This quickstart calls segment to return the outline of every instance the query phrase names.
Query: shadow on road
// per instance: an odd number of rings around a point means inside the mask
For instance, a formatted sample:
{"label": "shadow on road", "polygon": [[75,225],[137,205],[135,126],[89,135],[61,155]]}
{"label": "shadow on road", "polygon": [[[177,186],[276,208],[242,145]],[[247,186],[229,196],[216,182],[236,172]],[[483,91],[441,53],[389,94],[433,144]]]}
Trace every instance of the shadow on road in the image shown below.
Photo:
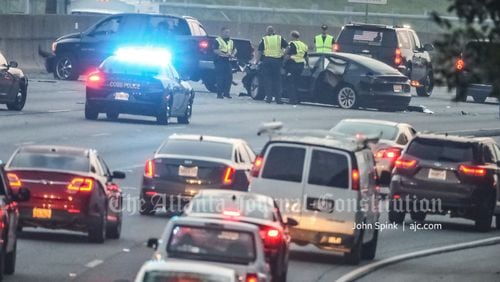
{"label": "shadow on road", "polygon": [[316,253],[308,251],[296,250],[291,250],[290,253],[290,259],[292,260],[296,260],[305,262],[309,262],[329,264],[344,264],[344,260],[342,255],[338,254],[330,254]]}
{"label": "shadow on road", "polygon": [[82,244],[90,244],[88,238],[86,234],[70,233],[64,233],[64,230],[60,233],[43,231],[33,231],[23,231],[18,234],[18,238],[26,240],[38,241],[42,241],[73,244],[79,243]]}

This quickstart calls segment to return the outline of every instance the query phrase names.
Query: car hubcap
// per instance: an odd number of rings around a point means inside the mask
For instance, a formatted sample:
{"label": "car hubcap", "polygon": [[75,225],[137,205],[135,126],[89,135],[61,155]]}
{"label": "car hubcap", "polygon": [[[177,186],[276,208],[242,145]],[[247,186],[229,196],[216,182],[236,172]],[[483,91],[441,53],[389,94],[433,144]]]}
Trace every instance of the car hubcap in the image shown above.
{"label": "car hubcap", "polygon": [[256,78],[255,76],[252,80],[250,88],[251,89],[251,93],[252,97],[256,97],[258,93],[259,83],[257,76]]}
{"label": "car hubcap", "polygon": [[356,97],[354,91],[350,88],[346,87],[341,89],[338,96],[338,100],[340,107],[345,108],[352,108],[356,101]]}
{"label": "car hubcap", "polygon": [[68,78],[71,73],[72,69],[72,65],[70,60],[66,58],[62,60],[61,60],[58,65],[58,73],[60,77],[64,78]]}

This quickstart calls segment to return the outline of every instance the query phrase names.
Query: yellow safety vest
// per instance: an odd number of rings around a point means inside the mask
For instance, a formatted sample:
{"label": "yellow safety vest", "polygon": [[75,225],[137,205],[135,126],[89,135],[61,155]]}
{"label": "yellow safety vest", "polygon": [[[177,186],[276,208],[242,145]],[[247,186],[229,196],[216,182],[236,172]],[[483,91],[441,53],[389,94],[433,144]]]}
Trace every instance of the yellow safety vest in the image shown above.
{"label": "yellow safety vest", "polygon": [[280,35],[267,35],[262,38],[264,45],[264,50],[263,55],[267,57],[277,58],[281,58],[283,55],[283,51],[281,45],[282,39]]}
{"label": "yellow safety vest", "polygon": [[325,53],[332,52],[333,38],[334,37],[330,35],[326,35],[324,42],[322,34],[320,34],[315,37],[315,40],[316,52],[321,53]]}
{"label": "yellow safety vest", "polygon": [[297,63],[304,63],[305,61],[304,57],[306,52],[308,51],[308,46],[304,43],[301,41],[297,41],[299,40],[295,41],[290,41],[290,44],[294,44],[296,48],[297,52],[297,54],[291,56],[291,59]]}
{"label": "yellow safety vest", "polygon": [[226,44],[226,42],[223,38],[219,37],[217,37],[216,40],[217,41],[219,46],[218,49],[220,51],[227,54],[231,54],[233,53],[234,45],[233,40],[229,39]]}

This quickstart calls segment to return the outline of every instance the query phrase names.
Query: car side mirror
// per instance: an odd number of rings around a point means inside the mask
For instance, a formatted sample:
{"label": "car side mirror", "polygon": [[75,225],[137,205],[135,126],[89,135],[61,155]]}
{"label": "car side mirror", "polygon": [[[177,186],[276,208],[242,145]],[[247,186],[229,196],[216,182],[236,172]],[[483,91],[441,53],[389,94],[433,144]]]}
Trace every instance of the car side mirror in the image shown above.
{"label": "car side mirror", "polygon": [[427,43],[426,45],[425,43],[423,48],[425,51],[429,51],[429,52],[434,50],[434,46],[431,44]]}
{"label": "car side mirror", "polygon": [[115,179],[124,179],[126,178],[126,174],[124,172],[118,171],[114,171],[112,174],[112,178]]}
{"label": "car side mirror", "polygon": [[17,68],[18,67],[18,63],[15,61],[10,61],[8,66],[13,68]]}
{"label": "car side mirror", "polygon": [[29,200],[31,195],[29,190],[26,187],[22,187],[18,189],[17,193],[14,193],[12,196],[13,200],[17,202],[24,202]]}
{"label": "car side mirror", "polygon": [[157,250],[159,244],[159,240],[156,238],[149,238],[147,242],[147,247],[149,248],[153,248],[151,249]]}
{"label": "car side mirror", "polygon": [[406,66],[402,65],[399,65],[397,68],[397,70],[403,74],[405,74],[407,70]]}
{"label": "car side mirror", "polygon": [[292,218],[288,217],[286,221],[286,225],[292,227],[297,226],[299,224],[298,221]]}

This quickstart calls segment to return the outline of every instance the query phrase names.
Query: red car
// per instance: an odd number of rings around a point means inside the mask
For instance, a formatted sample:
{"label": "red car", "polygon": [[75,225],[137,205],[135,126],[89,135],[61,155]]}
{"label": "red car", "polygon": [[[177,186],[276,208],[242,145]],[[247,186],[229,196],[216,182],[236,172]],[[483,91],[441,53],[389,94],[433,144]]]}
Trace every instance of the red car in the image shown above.
{"label": "red car", "polygon": [[20,216],[18,231],[25,227],[40,227],[54,229],[63,229],[84,232],[88,232],[90,242],[102,243],[107,238],[116,239],[120,237],[122,220],[122,195],[120,187],[112,180],[125,178],[125,174],[118,171],[111,173],[104,161],[94,149],[54,146],[26,146],[18,148],[6,165],[5,169],[10,186],[14,192],[21,187],[27,188],[31,195],[29,200],[19,204]]}
{"label": "red car", "polygon": [[30,197],[29,192],[24,188],[20,188],[17,193],[12,193],[7,184],[6,177],[3,167],[0,163],[0,237],[0,280],[2,280],[4,274],[10,275],[15,272],[17,241],[16,231],[18,223],[19,215],[18,202],[27,201]]}

